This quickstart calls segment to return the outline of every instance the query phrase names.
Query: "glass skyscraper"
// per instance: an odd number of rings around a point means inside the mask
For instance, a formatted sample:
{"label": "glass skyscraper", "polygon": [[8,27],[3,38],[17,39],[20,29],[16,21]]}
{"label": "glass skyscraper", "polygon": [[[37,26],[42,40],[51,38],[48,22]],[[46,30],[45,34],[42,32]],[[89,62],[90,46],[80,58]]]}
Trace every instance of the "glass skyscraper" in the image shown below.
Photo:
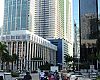
{"label": "glass skyscraper", "polygon": [[98,25],[97,27],[98,13],[97,3],[98,5],[97,0],[80,0],[80,7],[79,11],[81,12],[79,12],[80,16],[79,14],[80,18],[80,25],[81,35],[81,39],[96,39],[97,37]]}
{"label": "glass skyscraper", "polygon": [[95,65],[94,67],[96,68],[96,61],[93,57],[92,62],[91,64],[91,61],[90,56],[92,59],[91,55],[92,56],[96,57],[96,41],[98,37],[98,0],[79,0],[79,21],[80,35],[80,59],[81,63],[85,64],[83,65],[88,65],[83,68],[89,68],[90,64]]}
{"label": "glass skyscraper", "polygon": [[30,24],[29,19],[29,6],[30,0],[4,0],[4,23],[3,27],[4,25],[3,30],[3,34],[8,34],[11,32],[9,31],[22,30],[28,30],[30,26],[28,25]]}

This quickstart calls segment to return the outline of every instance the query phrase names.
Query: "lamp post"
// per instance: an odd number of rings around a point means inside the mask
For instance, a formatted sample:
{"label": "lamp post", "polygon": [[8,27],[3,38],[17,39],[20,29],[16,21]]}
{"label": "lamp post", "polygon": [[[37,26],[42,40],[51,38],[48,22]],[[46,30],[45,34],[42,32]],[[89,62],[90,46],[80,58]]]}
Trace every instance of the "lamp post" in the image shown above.
{"label": "lamp post", "polygon": [[77,55],[78,63],[78,72],[80,70],[79,65],[80,61],[79,63],[80,58],[79,51],[78,52],[78,57]]}

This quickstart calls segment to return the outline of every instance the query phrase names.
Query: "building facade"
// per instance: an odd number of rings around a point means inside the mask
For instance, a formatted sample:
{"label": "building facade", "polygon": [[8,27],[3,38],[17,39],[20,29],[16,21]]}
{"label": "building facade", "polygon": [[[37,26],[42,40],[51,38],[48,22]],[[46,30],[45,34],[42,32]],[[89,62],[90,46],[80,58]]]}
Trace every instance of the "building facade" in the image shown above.
{"label": "building facade", "polygon": [[35,8],[34,12],[34,16],[35,18],[34,19],[35,23],[34,27],[35,25],[34,29],[34,33],[38,35],[39,36],[43,37],[44,38],[54,38],[55,34],[55,0],[34,0],[34,5],[35,3],[34,7],[35,6],[34,10]]}
{"label": "building facade", "polygon": [[55,11],[55,25],[56,31],[55,38],[57,39],[58,38],[62,39],[63,38],[70,41],[72,37],[72,27],[71,23],[72,19],[71,20],[72,10],[72,0],[54,0],[56,1],[55,4],[56,2],[55,8],[56,6]]}
{"label": "building facade", "polygon": [[52,39],[48,41],[52,42],[51,43],[57,46],[57,56],[56,54],[57,58],[58,59],[56,59],[58,64],[60,64],[64,65],[65,64],[64,60],[65,62],[64,55],[69,53],[68,50],[69,52],[68,47],[68,42],[66,40],[62,39]]}
{"label": "building facade", "polygon": [[4,19],[3,30],[2,35],[10,35],[11,33],[11,31],[16,31],[14,32],[21,30],[28,30],[33,33],[43,38],[48,39],[58,39],[58,38],[67,40],[69,43],[69,47],[68,47],[69,49],[68,50],[69,54],[73,52],[73,48],[71,39],[72,35],[71,33],[72,29],[71,22],[71,8],[72,2],[69,0],[5,0],[4,11]]}
{"label": "building facade", "polygon": [[28,20],[30,20],[30,15],[29,17],[30,13],[30,4],[31,0],[4,0],[4,19],[3,30],[3,34],[10,34],[10,31],[21,30],[33,30],[31,28],[33,27],[29,25],[32,25],[29,23],[32,23]]}
{"label": "building facade", "polygon": [[72,34],[72,23],[71,25],[72,19],[72,0],[42,0],[38,1],[36,0],[34,1],[35,7],[35,11],[34,18],[35,24],[34,33],[40,36],[49,40],[50,39],[64,39],[68,41],[68,48],[69,48],[68,50],[70,51],[68,51],[71,56],[73,53],[73,49]]}
{"label": "building facade", "polygon": [[72,10],[72,0],[23,0],[25,1],[21,0],[4,0],[4,21],[3,34],[10,34],[10,31],[19,30],[27,30],[34,31],[35,34],[44,38],[62,38],[66,39],[71,40],[72,35],[71,31],[72,32],[71,18]]}
{"label": "building facade", "polygon": [[98,5],[97,0],[93,0],[91,1],[87,0],[81,1],[83,0],[80,0],[80,7],[79,12],[80,10],[79,14],[80,18],[80,23],[81,35],[81,39],[96,39],[97,38],[96,34],[97,35],[98,28],[97,24],[98,18],[98,7],[97,3]]}
{"label": "building facade", "polygon": [[89,61],[89,57],[92,55],[94,55],[95,57],[96,53],[96,40],[98,37],[98,0],[79,0],[79,19],[80,33],[80,59],[82,63],[83,63],[87,62],[88,63],[84,65],[86,65],[90,66],[88,65],[93,64],[95,65],[95,69],[96,67],[96,63],[94,59],[92,64],[91,62],[90,64],[91,58]]}
{"label": "building facade", "polygon": [[72,33],[72,23],[71,25],[72,21],[72,16],[71,18],[72,14],[72,0],[55,0],[56,5],[54,6],[56,6],[55,11],[55,28],[56,28],[55,32],[56,30],[55,34],[55,38],[53,39],[60,39],[58,38],[62,39],[65,39],[68,43],[68,54],[72,56],[73,54],[73,48]]}
{"label": "building facade", "polygon": [[[56,65],[56,55],[57,47],[54,45],[49,42],[51,41],[46,41],[48,40],[42,38],[38,36],[33,34],[34,33],[27,31],[29,30],[20,30],[18,31],[11,31],[11,34],[5,35],[0,36],[0,41],[5,43],[7,45],[7,49],[8,49],[10,55],[14,54],[18,55],[18,60],[16,60],[16,64],[14,65],[13,66],[13,70],[22,70],[20,71],[27,70],[31,70],[29,71],[37,70],[39,67],[40,66],[45,64],[46,62]],[[10,69],[12,69],[11,67],[10,65]]]}

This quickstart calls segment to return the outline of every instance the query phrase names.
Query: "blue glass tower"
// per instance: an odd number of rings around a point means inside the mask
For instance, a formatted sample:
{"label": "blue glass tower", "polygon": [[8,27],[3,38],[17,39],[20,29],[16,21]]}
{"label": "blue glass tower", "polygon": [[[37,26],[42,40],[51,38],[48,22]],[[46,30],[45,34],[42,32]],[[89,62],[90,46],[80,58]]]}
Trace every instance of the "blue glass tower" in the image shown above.
{"label": "blue glass tower", "polygon": [[4,3],[4,23],[3,27],[4,25],[3,30],[3,34],[8,34],[11,32],[9,31],[21,30],[25,30],[29,29],[29,5],[30,1],[28,0],[5,0]]}

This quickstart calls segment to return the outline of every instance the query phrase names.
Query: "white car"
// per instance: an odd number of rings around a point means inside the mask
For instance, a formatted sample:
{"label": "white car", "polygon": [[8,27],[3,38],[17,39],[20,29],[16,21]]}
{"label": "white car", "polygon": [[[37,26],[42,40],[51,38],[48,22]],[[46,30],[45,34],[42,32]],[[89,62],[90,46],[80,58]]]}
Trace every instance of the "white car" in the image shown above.
{"label": "white car", "polygon": [[78,80],[85,80],[84,76],[83,75],[79,75],[73,74],[70,76],[70,80],[76,80],[74,79],[78,78]]}

